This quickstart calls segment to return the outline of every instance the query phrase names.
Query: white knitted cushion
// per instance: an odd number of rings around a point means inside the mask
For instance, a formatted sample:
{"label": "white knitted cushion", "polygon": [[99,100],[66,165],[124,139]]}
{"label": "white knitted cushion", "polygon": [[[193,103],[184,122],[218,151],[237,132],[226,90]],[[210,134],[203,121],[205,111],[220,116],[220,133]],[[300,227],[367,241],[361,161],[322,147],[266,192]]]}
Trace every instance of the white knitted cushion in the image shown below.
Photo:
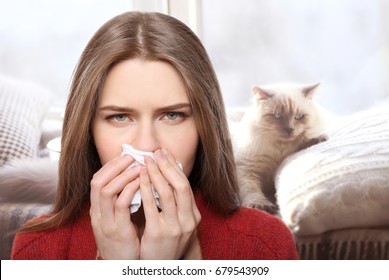
{"label": "white knitted cushion", "polygon": [[32,158],[37,157],[39,143],[41,134],[40,125],[44,115],[47,111],[50,100],[50,95],[47,90],[35,85],[0,75],[0,166],[9,160],[19,158]]}
{"label": "white knitted cushion", "polygon": [[276,177],[277,197],[282,218],[290,228],[293,233],[300,236],[318,234],[331,230],[350,228],[359,228],[385,226],[389,226],[389,107],[380,107],[338,119],[338,123],[328,131],[329,140],[297,153],[286,159],[280,168]]}

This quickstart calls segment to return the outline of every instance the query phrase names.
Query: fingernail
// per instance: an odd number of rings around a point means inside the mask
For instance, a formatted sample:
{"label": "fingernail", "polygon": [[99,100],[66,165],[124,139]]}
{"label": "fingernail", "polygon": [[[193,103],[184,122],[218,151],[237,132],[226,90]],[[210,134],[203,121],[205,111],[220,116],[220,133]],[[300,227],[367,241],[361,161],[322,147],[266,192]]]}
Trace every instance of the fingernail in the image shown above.
{"label": "fingernail", "polygon": [[140,170],[140,174],[147,175],[148,174],[147,167],[143,166],[142,166]]}
{"label": "fingernail", "polygon": [[166,159],[166,154],[165,154],[163,149],[160,149],[156,151],[155,154],[156,158],[160,157],[161,158],[165,157]]}
{"label": "fingernail", "polygon": [[162,153],[167,157],[169,156],[169,152],[165,149],[162,149]]}
{"label": "fingernail", "polygon": [[145,157],[145,163],[149,165],[155,165],[155,163],[154,159],[149,156],[145,156],[144,159]]}

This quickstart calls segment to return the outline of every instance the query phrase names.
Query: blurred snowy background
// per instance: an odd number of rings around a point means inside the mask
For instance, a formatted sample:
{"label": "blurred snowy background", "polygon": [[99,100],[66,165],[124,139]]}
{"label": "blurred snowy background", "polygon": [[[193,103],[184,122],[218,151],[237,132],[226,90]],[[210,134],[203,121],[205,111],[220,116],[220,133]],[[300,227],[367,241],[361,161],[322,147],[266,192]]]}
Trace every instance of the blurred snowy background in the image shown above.
{"label": "blurred snowy background", "polygon": [[63,105],[66,101],[72,73],[82,52],[90,38],[99,27],[112,17],[125,11],[133,9],[131,1],[83,0],[0,0],[0,73],[35,82],[46,87],[56,94],[57,98],[56,105]]}
{"label": "blurred snowy background", "polygon": [[[321,104],[335,113],[347,114],[371,107],[389,97],[389,16],[389,0],[238,0],[202,0],[200,7],[201,24],[199,34],[212,59],[219,78],[227,107],[248,106],[253,85],[267,84],[275,82],[287,82],[310,83],[322,81],[322,92],[318,98]],[[115,15],[133,9],[133,1],[129,0],[32,0],[0,0],[0,73],[36,82],[49,88],[57,97],[57,104],[65,104],[72,73],[82,51],[89,39],[102,24]]]}
{"label": "blurred snowy background", "polygon": [[389,0],[268,0],[214,0],[202,2],[203,18],[202,37],[216,68],[225,97],[227,106],[244,106],[249,104],[253,86],[278,82],[311,83],[322,80],[322,91],[318,97],[318,102],[336,114],[347,114],[371,107],[389,97]]}

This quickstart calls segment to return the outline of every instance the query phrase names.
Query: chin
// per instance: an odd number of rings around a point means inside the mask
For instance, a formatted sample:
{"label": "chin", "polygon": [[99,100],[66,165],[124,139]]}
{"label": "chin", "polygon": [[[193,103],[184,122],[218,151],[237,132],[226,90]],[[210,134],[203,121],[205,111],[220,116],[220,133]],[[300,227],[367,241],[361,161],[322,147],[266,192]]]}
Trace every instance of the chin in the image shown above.
{"label": "chin", "polygon": [[293,135],[291,135],[285,132],[279,132],[278,135],[279,139],[283,141],[291,141],[296,137]]}
{"label": "chin", "polygon": [[280,133],[279,137],[281,141],[288,142],[292,142],[299,137],[297,136],[299,135],[294,134]]}

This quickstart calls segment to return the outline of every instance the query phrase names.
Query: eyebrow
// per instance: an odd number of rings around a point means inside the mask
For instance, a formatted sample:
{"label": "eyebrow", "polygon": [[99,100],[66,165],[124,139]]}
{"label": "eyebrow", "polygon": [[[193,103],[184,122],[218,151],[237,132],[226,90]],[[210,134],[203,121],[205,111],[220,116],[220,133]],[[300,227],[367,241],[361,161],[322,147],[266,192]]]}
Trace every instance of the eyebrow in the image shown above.
{"label": "eyebrow", "polygon": [[[107,111],[126,112],[136,112],[137,110],[133,108],[129,107],[125,107],[113,105],[108,105],[99,108],[99,111]],[[170,106],[158,107],[154,110],[158,112],[167,111],[172,111],[184,108],[191,108],[191,105],[188,103],[176,103],[178,104],[168,105]]]}

